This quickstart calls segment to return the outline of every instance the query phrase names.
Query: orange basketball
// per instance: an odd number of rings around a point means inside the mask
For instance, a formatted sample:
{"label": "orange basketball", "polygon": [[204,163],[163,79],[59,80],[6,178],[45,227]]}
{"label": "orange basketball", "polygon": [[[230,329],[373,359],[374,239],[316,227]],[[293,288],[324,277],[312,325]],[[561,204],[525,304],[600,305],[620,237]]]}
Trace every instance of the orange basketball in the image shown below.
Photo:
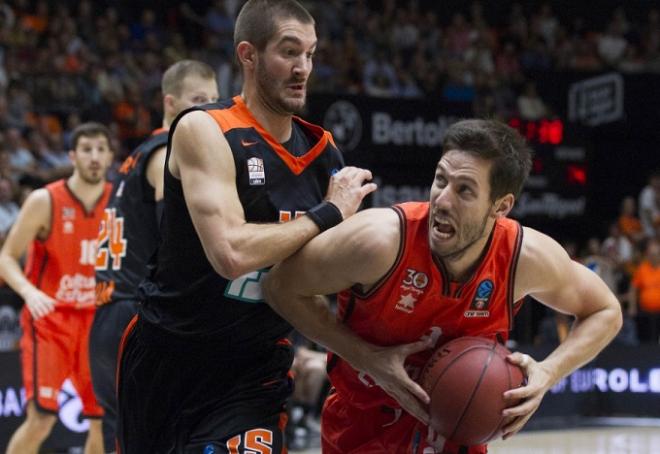
{"label": "orange basketball", "polygon": [[430,426],[447,439],[463,445],[471,445],[482,444],[501,436],[501,430],[505,422],[502,412],[507,405],[502,395],[505,391],[522,386],[524,379],[522,370],[505,359],[511,353],[508,349],[495,341],[477,337],[461,337],[448,342],[437,349],[424,368],[420,380],[420,384],[430,396]]}

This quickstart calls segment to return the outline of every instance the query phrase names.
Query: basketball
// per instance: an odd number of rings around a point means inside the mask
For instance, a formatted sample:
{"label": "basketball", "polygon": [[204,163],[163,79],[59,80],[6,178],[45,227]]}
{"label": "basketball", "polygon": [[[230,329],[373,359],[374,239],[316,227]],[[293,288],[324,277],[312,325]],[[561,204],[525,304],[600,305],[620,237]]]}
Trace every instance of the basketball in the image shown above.
{"label": "basketball", "polygon": [[437,349],[426,365],[421,375],[420,384],[430,396],[430,426],[448,440],[465,445],[483,444],[500,436],[502,427],[506,421],[501,412],[508,406],[502,396],[505,391],[521,386],[525,380],[520,368],[508,362],[505,357],[511,353],[507,348],[492,340],[476,337],[461,337],[448,342]]}

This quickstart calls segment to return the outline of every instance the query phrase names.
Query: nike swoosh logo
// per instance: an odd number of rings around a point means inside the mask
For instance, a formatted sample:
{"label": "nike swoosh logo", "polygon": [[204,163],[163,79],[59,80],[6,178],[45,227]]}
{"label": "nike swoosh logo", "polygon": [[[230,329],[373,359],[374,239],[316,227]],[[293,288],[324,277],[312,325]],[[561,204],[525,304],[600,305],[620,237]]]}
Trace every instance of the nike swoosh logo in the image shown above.
{"label": "nike swoosh logo", "polygon": [[248,141],[242,138],[240,142],[243,147],[249,147],[257,144],[259,142],[255,141]]}

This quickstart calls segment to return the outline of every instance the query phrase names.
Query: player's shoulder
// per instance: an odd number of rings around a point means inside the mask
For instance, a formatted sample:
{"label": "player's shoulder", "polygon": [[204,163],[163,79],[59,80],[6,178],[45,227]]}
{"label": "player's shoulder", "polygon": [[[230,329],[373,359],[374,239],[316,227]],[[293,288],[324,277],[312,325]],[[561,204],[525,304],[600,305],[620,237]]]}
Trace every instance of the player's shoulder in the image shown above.
{"label": "player's shoulder", "polygon": [[538,279],[551,279],[560,275],[566,271],[566,267],[570,262],[570,258],[565,250],[558,242],[548,235],[529,227],[523,227],[523,236],[519,261],[518,260],[517,275],[528,278],[526,280],[534,281]]}
{"label": "player's shoulder", "polygon": [[415,222],[423,220],[427,218],[429,213],[429,202],[423,201],[414,201],[412,202],[406,202],[398,204],[393,206],[393,209],[403,218],[407,221]]}
{"label": "player's shoulder", "polygon": [[27,196],[23,204],[23,207],[36,207],[38,208],[46,206],[50,206],[52,197],[50,191],[46,187],[42,187],[34,190]]}
{"label": "player's shoulder", "polygon": [[373,208],[361,211],[352,216],[342,223],[342,229],[347,237],[357,250],[361,250],[377,254],[378,253],[393,247],[398,248],[400,238],[401,226],[400,218],[394,210],[390,208]]}
{"label": "player's shoulder", "polygon": [[40,225],[45,228],[49,225],[53,205],[52,196],[46,188],[40,188],[34,190],[27,196],[22,205],[21,210],[21,218],[28,221],[31,224]]}

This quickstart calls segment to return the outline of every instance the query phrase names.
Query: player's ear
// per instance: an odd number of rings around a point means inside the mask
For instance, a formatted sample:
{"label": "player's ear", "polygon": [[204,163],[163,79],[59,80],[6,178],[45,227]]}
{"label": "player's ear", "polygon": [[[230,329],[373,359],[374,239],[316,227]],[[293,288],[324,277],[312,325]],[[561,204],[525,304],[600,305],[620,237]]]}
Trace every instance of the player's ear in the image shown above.
{"label": "player's ear", "polygon": [[246,68],[253,69],[256,61],[256,48],[250,43],[246,41],[241,41],[236,47],[236,54],[239,61],[242,66]]}
{"label": "player's ear", "polygon": [[514,195],[512,193],[508,193],[494,202],[493,209],[492,213],[493,217],[506,217],[512,209],[514,205],[515,199]]}
{"label": "player's ear", "polygon": [[163,102],[165,106],[165,108],[170,110],[171,111],[175,110],[174,109],[174,97],[170,94],[165,94],[163,98]]}

